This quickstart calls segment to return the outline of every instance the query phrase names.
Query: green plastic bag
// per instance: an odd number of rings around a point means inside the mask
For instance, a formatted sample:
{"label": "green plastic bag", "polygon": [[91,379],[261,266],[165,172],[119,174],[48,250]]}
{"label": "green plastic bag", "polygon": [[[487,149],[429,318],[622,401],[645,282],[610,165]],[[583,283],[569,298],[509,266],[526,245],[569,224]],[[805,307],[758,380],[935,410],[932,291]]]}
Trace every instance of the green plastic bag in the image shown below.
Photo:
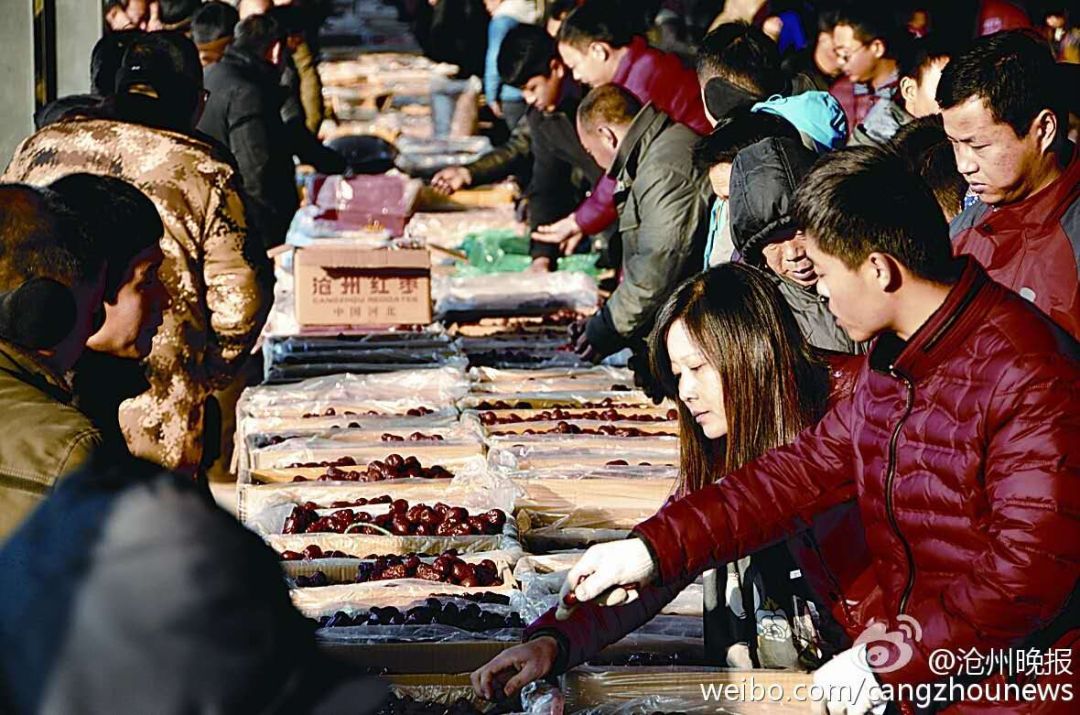
{"label": "green plastic bag", "polygon": [[[461,246],[461,250],[466,254],[469,263],[459,265],[456,272],[460,276],[476,276],[494,273],[509,272],[520,272],[526,270],[531,263],[529,237],[505,229],[493,229],[467,235]],[[599,254],[576,254],[558,259],[557,270],[584,272],[594,276],[598,274],[596,264]]]}

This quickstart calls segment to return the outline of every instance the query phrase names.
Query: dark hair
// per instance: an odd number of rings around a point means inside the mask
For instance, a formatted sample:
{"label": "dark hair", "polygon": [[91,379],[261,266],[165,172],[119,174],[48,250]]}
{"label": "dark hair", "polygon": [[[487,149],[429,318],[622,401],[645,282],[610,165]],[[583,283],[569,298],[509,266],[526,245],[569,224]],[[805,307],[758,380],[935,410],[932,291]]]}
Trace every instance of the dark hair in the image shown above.
{"label": "dark hair", "polygon": [[96,42],[91,53],[90,68],[90,79],[92,92],[100,97],[111,96],[115,90],[116,76],[121,66],[124,54],[133,42],[144,34],[141,30],[133,29],[107,33]]}
{"label": "dark hair", "polygon": [[861,266],[871,253],[878,252],[892,256],[914,274],[925,279],[944,283],[950,281],[953,272],[952,249],[944,216],[926,183],[913,173],[905,159],[894,151],[873,147],[853,147],[826,154],[821,157],[796,191],[795,208],[796,221],[824,252],[838,258],[851,269]]}
{"label": "dark hair", "polygon": [[196,44],[203,44],[227,37],[233,36],[236,25],[239,21],[239,14],[236,8],[223,2],[213,0],[204,4],[193,16],[191,28],[192,38]]}
{"label": "dark hair", "polygon": [[558,58],[557,47],[554,40],[542,29],[534,25],[520,24],[509,31],[505,36],[498,53],[497,66],[501,80],[509,86],[520,87],[533,77],[538,76],[548,77],[551,73],[551,60]]}
{"label": "dark hair", "polygon": [[937,101],[943,109],[949,109],[976,97],[982,98],[988,106],[995,121],[1008,123],[1018,137],[1026,136],[1036,116],[1045,109],[1052,110],[1059,120],[1059,137],[1065,137],[1064,91],[1054,80],[1059,76],[1056,64],[1045,40],[1026,30],[1011,30],[976,39],[967,51],[952,59],[943,72],[937,92]]}
{"label": "dark hair", "polygon": [[11,290],[33,278],[48,278],[69,287],[92,279],[101,268],[104,259],[78,216],[59,195],[51,190],[17,184],[0,184],[0,290]]}
{"label": "dark hair", "polygon": [[[651,369],[667,395],[676,401],[679,409],[681,465],[678,492],[681,496],[701,488],[780,445],[788,443],[823,414],[828,394],[828,373],[802,335],[796,321],[774,282],[761,271],[740,263],[724,263],[683,282],[660,308],[649,340]],[[666,338],[674,322],[682,320],[691,338],[720,377],[728,426],[727,436],[720,440],[708,440],[688,409],[678,397],[678,381],[673,374]]]}
{"label": "dark hair", "polygon": [[786,138],[801,142],[799,132],[789,121],[777,115],[763,112],[751,112],[749,107],[742,107],[723,118],[710,133],[697,139],[693,148],[693,164],[698,171],[705,172],[719,163],[732,163],[736,155],[740,150],[767,138]]}
{"label": "dark hair", "polygon": [[776,44],[758,28],[744,22],[734,22],[721,25],[707,35],[702,41],[698,52],[697,67],[699,78],[707,79],[719,77],[764,98],[784,91],[785,81]]}
{"label": "dark hair", "polygon": [[166,25],[180,25],[190,20],[201,4],[201,0],[158,0],[161,22]]}
{"label": "dark hair", "polygon": [[264,55],[274,44],[283,40],[282,30],[278,22],[269,14],[250,15],[236,25],[234,43],[235,47],[260,57]]}
{"label": "dark hair", "polygon": [[591,90],[579,105],[577,112],[577,118],[584,126],[594,126],[600,122],[617,125],[626,125],[632,122],[634,118],[641,110],[643,105],[637,97],[625,88],[612,84],[605,84]]}
{"label": "dark hair", "polygon": [[543,26],[549,22],[555,20],[561,22],[567,14],[574,10],[577,6],[577,0],[552,0],[548,5],[545,11],[543,21]]}
{"label": "dark hair", "polygon": [[818,33],[831,33],[837,23],[839,14],[837,10],[824,10],[819,13],[817,19],[817,29]]}
{"label": "dark hair", "polygon": [[570,12],[564,19],[559,31],[557,41],[578,48],[586,47],[593,42],[604,42],[615,48],[629,46],[635,34],[634,30],[637,20],[619,0],[590,0]]}
{"label": "dark hair", "polygon": [[898,60],[900,77],[909,77],[917,81],[921,81],[924,74],[934,63],[944,59],[950,59],[954,52],[952,48],[938,37],[932,35],[911,40],[899,55]]}
{"label": "dark hair", "polygon": [[[180,32],[162,31],[144,34],[134,39],[126,52],[116,79],[116,93],[112,109],[117,118],[128,121],[184,131],[189,129],[202,87],[202,68],[197,50],[192,41]],[[127,91],[139,85],[149,86],[157,94],[157,99]]]}
{"label": "dark hair", "polygon": [[292,4],[287,5],[273,5],[266,14],[274,18],[278,23],[280,32],[283,37],[293,35],[302,35],[305,31],[307,20],[303,8],[298,5]]}
{"label": "dark hair", "polygon": [[164,227],[156,206],[143,192],[128,182],[115,178],[84,173],[78,173],[65,176],[51,183],[48,188],[56,192],[77,215],[102,251],[107,265],[105,290],[107,299],[114,300],[118,291],[130,277],[131,264],[137,255],[159,242],[164,232]]}
{"label": "dark hair", "polygon": [[946,220],[950,220],[962,211],[964,198],[968,189],[967,182],[957,169],[954,152],[945,132],[941,115],[931,115],[913,121],[901,127],[891,141],[891,147],[908,161],[912,169],[927,184],[942,210]]}
{"label": "dark hair", "polygon": [[902,30],[893,10],[887,7],[888,3],[849,2],[837,12],[834,25],[845,25],[852,28],[855,38],[866,45],[877,39],[881,40],[885,46],[885,57],[896,59],[906,38]]}

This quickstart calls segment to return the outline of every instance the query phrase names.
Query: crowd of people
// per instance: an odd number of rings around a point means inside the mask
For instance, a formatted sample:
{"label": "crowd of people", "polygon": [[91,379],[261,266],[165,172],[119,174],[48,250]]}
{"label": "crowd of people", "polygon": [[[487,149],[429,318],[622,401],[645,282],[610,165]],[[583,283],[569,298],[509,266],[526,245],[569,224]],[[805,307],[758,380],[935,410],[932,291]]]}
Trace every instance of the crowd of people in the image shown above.
{"label": "crowd of people", "polygon": [[[946,32],[925,7],[901,15],[883,3],[721,2],[699,23],[704,3],[490,0],[400,1],[427,53],[482,79],[484,103],[506,140],[475,162],[438,171],[431,186],[446,193],[515,176],[522,181],[533,272],[553,271],[560,257],[602,248],[618,279],[597,313],[570,326],[572,349],[594,363],[628,348],[636,381],[652,396],[674,400],[679,409],[680,475],[675,494],[627,539],[591,547],[568,575],[560,604],[528,627],[524,640],[472,674],[477,694],[495,701],[578,665],[652,618],[689,583],[705,578],[705,650],[719,666],[814,669],[819,684],[852,686],[821,705],[827,713],[880,713],[887,703],[879,686],[938,682],[929,659],[935,650],[1035,648],[1080,653],[1080,156],[1076,153],[1078,33],[1064,8],[1047,8],[1042,29],[1011,2],[981,1],[968,33]],[[317,139],[324,113],[317,63],[325,4],[298,0],[108,0],[105,33],[90,56],[90,91],[39,108],[35,132],[17,147],[0,184],[0,406],[11,416],[0,439],[1,630],[10,645],[0,657],[0,710],[344,712],[377,708],[380,686],[316,654],[310,630],[290,606],[272,554],[211,504],[205,475],[228,449],[228,416],[256,361],[252,354],[274,295],[269,251],[283,242],[298,205],[297,163],[331,175],[347,172],[349,160]],[[886,658],[868,665],[864,633],[899,634]],[[1068,712],[1069,702],[1011,702],[1008,712]],[[124,672],[142,684],[123,695],[108,689],[108,672]],[[988,704],[957,701],[948,712],[975,712]],[[776,609],[796,596],[806,613]]]}

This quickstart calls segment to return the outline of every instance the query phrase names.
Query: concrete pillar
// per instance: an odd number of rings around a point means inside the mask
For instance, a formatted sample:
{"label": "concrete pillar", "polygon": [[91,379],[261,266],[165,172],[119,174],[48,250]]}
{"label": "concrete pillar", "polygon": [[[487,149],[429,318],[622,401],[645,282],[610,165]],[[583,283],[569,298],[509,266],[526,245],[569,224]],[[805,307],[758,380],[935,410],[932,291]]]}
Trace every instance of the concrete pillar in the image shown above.
{"label": "concrete pillar", "polygon": [[[35,0],[8,0],[4,3],[4,21],[0,23],[0,46],[3,50],[0,54],[0,102],[0,167],[6,167],[18,143],[33,131],[33,114],[35,110],[34,15]],[[95,0],[83,0],[88,4],[95,4]]]}
{"label": "concrete pillar", "polygon": [[91,51],[98,39],[102,36],[103,24],[102,4],[100,0],[46,0],[54,3],[56,23],[56,76],[57,80],[56,97],[87,93],[90,88],[89,72]]}

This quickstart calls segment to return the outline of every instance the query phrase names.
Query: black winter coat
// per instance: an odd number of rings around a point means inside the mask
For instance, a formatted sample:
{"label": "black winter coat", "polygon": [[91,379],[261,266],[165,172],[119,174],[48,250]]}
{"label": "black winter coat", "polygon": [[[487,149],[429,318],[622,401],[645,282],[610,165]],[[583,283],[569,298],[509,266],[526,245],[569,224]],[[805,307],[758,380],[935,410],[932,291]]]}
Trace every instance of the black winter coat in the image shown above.
{"label": "black winter coat", "polygon": [[280,83],[280,72],[266,61],[230,45],[221,61],[205,69],[204,85],[210,94],[198,128],[229,148],[236,159],[248,203],[249,218],[261,235],[265,246],[270,247],[282,244],[290,222],[298,206],[292,148],[280,114],[284,96]]}

